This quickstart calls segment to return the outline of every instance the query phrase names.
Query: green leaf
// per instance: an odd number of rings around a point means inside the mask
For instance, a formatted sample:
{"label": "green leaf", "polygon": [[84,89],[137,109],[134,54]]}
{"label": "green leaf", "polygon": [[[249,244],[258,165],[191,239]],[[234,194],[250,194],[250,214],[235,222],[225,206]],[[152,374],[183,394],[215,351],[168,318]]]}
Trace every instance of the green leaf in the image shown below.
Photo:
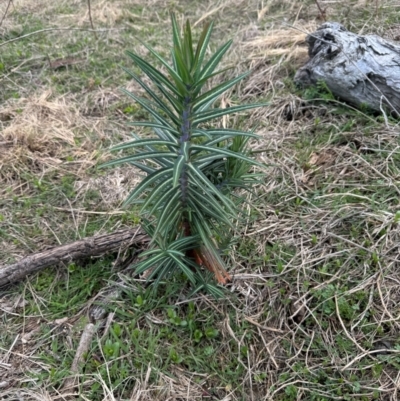
{"label": "green leaf", "polygon": [[158,181],[159,181],[165,176],[171,173],[172,169],[171,168],[167,169],[163,168],[148,176],[140,182],[138,186],[133,190],[123,204],[127,205],[129,204],[149,186],[154,184]]}
{"label": "green leaf", "polygon": [[231,45],[233,40],[229,40],[229,41],[219,48],[216,53],[212,56],[208,62],[204,67],[199,74],[198,79],[200,80],[204,78],[209,77],[213,72],[215,68],[219,63],[222,58]]}
{"label": "green leaf", "polygon": [[153,213],[152,209],[147,209],[150,207],[152,208],[155,205],[160,201],[161,203],[163,194],[168,192],[174,190],[174,188],[171,188],[172,178],[173,177],[170,177],[163,182],[152,191],[144,202],[142,206],[142,211],[146,210],[151,214]]}
{"label": "green leaf", "polygon": [[184,262],[181,258],[176,257],[174,254],[170,254],[170,257],[174,259],[176,263],[189,280],[195,285],[196,283],[195,277],[193,273],[190,269]]}
{"label": "green leaf", "polygon": [[232,202],[224,195],[218,191],[215,187],[199,169],[191,163],[188,163],[189,168],[188,172],[192,179],[193,180],[195,180],[196,175],[202,181],[209,190],[217,196],[232,214],[234,214],[234,206]]}
{"label": "green leaf", "polygon": [[165,145],[169,147],[176,148],[178,148],[178,145],[169,141],[162,140],[156,139],[145,139],[141,140],[137,140],[123,143],[124,144],[114,146],[109,150],[113,151],[129,149],[133,149],[139,147],[149,146],[160,145]]}
{"label": "green leaf", "polygon": [[[175,227],[179,226],[175,221],[177,216],[176,211],[181,208],[179,197],[180,193],[176,191],[170,198],[166,200],[165,205],[162,210],[157,220],[158,220],[156,228],[154,235],[156,236],[158,232],[163,231],[164,225],[173,222]],[[181,221],[181,218],[177,219]]]}
{"label": "green leaf", "polygon": [[[169,110],[167,106],[160,100],[160,96],[153,91],[141,80],[140,80],[138,76],[129,70],[123,68],[125,72],[127,72],[135,81],[139,83],[140,86],[158,103],[160,103],[160,107],[163,109]],[[167,91],[161,83],[155,82],[155,84],[158,89],[167,99],[174,109],[178,114],[182,112],[181,104],[177,98]],[[171,112],[170,110],[165,112]]]}
{"label": "green leaf", "polygon": [[170,258],[166,258],[164,263],[159,265],[157,268],[153,269],[148,278],[148,280],[155,278],[154,285],[156,287],[160,284],[161,280],[170,276],[177,270],[175,261]]}
{"label": "green leaf", "polygon": [[187,237],[183,237],[176,240],[169,246],[169,249],[174,249],[178,250],[178,249],[182,252],[186,252],[187,250],[192,249],[198,245],[198,237],[193,236],[189,236]]}
{"label": "green leaf", "polygon": [[195,106],[193,110],[195,111],[208,102],[214,102],[220,95],[239,82],[244,78],[249,75],[249,71],[240,75],[239,76],[221,84],[210,90],[201,95],[202,96],[197,97],[193,104]]}
{"label": "green leaf", "polygon": [[[157,94],[147,85],[135,74],[129,70],[125,68],[123,68],[125,72],[133,78],[150,96],[155,102],[169,117],[173,121],[177,124],[179,121],[177,117],[171,109],[161,100],[159,95]],[[180,110],[179,105],[178,107],[177,102],[171,95],[170,102],[176,111],[179,112]]]}
{"label": "green leaf", "polygon": [[246,110],[247,110],[259,107],[263,107],[268,104],[248,104],[246,105],[235,106],[231,107],[222,109],[217,108],[207,111],[199,113],[196,113],[193,122],[192,121],[193,126],[197,125],[216,118]]}
{"label": "green leaf", "polygon": [[194,150],[205,151],[209,152],[212,154],[219,154],[223,155],[227,157],[231,157],[236,159],[240,159],[250,164],[251,165],[256,165],[260,167],[265,167],[265,165],[240,153],[228,150],[229,149],[218,147],[213,147],[211,148],[207,146],[199,145],[192,145],[192,149]]}
{"label": "green leaf", "polygon": [[141,153],[124,157],[122,158],[112,160],[101,165],[100,166],[101,168],[126,163],[130,163],[136,161],[150,159],[155,162],[157,163],[158,158],[173,158],[177,157],[175,153],[165,152],[143,152],[145,153]]}
{"label": "green leaf", "polygon": [[178,49],[182,49],[182,47],[180,37],[179,29],[177,24],[176,17],[174,12],[171,12],[171,19],[173,31],[173,40],[174,46],[178,48]]}
{"label": "green leaf", "polygon": [[233,137],[229,135],[224,136],[222,135],[220,136],[209,140],[202,143],[202,146],[205,146],[211,149],[215,147],[216,144],[218,148],[223,146],[222,142],[226,144],[225,145],[229,146],[228,141]]}
{"label": "green leaf", "polygon": [[136,275],[143,273],[143,272],[152,267],[157,265],[161,260],[165,258],[165,256],[163,253],[155,252],[152,250],[155,254],[152,256],[141,262],[140,262],[136,265],[135,272]]}
{"label": "green leaf", "polygon": [[181,78],[185,86],[185,91],[180,93],[186,95],[187,91],[186,87],[192,83],[191,80],[189,69],[188,65],[186,64],[186,60],[184,60],[182,53],[177,48],[173,48],[173,55],[175,62],[177,72]]}
{"label": "green leaf", "polygon": [[179,180],[181,176],[182,171],[185,165],[185,157],[184,155],[180,155],[176,160],[174,165],[173,172],[173,181],[172,185],[174,188],[179,184]]}
{"label": "green leaf", "polygon": [[148,121],[140,121],[136,122],[131,122],[127,124],[130,126],[140,126],[144,127],[157,128],[163,130],[165,130],[170,133],[175,134],[175,137],[173,136],[172,135],[171,139],[174,143],[178,143],[178,141],[176,138],[180,136],[179,132],[175,129],[171,127],[166,127],[163,125]]}
{"label": "green leaf", "polygon": [[167,120],[161,116],[159,112],[155,110],[148,104],[146,100],[138,97],[132,93],[124,89],[122,89],[122,91],[132,98],[138,103],[147,111],[152,115],[157,122],[163,125],[172,129],[174,129],[173,128]]}
{"label": "green leaf", "polygon": [[170,66],[160,55],[149,46],[147,45],[143,42],[140,42],[164,65],[164,66],[168,71],[174,81],[175,84],[181,96],[184,96],[186,92],[186,89],[184,84],[180,76],[176,73],[174,69],[170,67]]}
{"label": "green leaf", "polygon": [[213,22],[207,23],[204,27],[201,35],[198,42],[194,59],[193,67],[195,80],[197,82],[200,71],[209,42],[212,33],[213,27]]}
{"label": "green leaf", "polygon": [[217,71],[212,73],[213,74],[207,75],[205,78],[198,80],[196,78],[195,89],[193,92],[193,96],[196,97],[197,97],[205,83],[213,77],[230,70],[234,67],[232,67],[230,66]]}
{"label": "green leaf", "polygon": [[187,20],[184,35],[184,53],[186,64],[188,68],[189,75],[190,75],[190,71],[194,61],[194,56],[192,40],[192,35],[189,20]]}
{"label": "green leaf", "polygon": [[128,163],[134,166],[147,173],[147,174],[151,174],[155,172],[156,170],[153,168],[144,164],[135,162]]}
{"label": "green leaf", "polygon": [[200,214],[200,215],[205,214],[209,215],[217,221],[223,222],[229,226],[233,227],[233,226],[229,218],[230,216],[218,203],[212,196],[207,197],[199,193],[195,194],[190,193],[188,202],[190,206]]}
{"label": "green leaf", "polygon": [[158,87],[163,85],[169,89],[173,93],[180,98],[180,93],[174,85],[167,78],[167,77],[143,59],[134,53],[127,51],[126,54],[131,57],[141,70],[153,81]]}
{"label": "green leaf", "polygon": [[239,136],[251,137],[255,138],[260,139],[260,136],[256,134],[248,132],[240,131],[241,130],[223,129],[200,129],[196,128],[198,129],[193,129],[192,137],[194,138],[196,137],[205,136],[211,139],[212,136],[216,136],[233,137]]}

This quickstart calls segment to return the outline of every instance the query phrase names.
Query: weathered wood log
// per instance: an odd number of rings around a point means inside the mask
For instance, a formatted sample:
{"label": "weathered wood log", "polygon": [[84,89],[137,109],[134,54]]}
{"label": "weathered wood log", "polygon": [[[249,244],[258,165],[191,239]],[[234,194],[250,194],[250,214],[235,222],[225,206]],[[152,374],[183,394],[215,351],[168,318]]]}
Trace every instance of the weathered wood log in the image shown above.
{"label": "weathered wood log", "polygon": [[101,255],[108,252],[135,245],[144,244],[150,241],[148,236],[138,227],[130,229],[120,230],[113,233],[90,237],[68,244],[56,247],[30,255],[13,264],[6,266],[0,266],[0,287],[20,280],[28,275],[50,266],[59,264],[61,262],[70,262],[79,259]]}
{"label": "weathered wood log", "polygon": [[320,80],[324,81],[332,93],[339,98],[359,107],[365,105],[376,111],[382,111],[383,108],[396,115],[400,115],[400,46],[382,38],[374,35],[361,36],[347,31],[340,23],[328,22],[320,26],[317,31],[307,36],[306,41],[309,47],[309,55],[310,59],[307,64],[298,70],[295,76],[295,82],[304,87],[316,84]]}

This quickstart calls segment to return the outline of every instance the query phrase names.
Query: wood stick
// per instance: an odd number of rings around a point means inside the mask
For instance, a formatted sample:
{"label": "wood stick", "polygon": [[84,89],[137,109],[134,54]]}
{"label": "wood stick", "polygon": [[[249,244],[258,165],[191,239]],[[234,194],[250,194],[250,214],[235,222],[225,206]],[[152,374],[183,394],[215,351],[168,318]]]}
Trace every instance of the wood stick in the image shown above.
{"label": "wood stick", "polygon": [[151,239],[138,227],[130,229],[120,230],[111,233],[87,238],[30,255],[13,264],[6,266],[0,266],[0,287],[5,285],[14,283],[24,278],[29,274],[31,274],[50,266],[56,265],[62,262],[70,263],[75,260],[93,256],[98,256],[111,251],[115,251],[121,248],[148,243]]}

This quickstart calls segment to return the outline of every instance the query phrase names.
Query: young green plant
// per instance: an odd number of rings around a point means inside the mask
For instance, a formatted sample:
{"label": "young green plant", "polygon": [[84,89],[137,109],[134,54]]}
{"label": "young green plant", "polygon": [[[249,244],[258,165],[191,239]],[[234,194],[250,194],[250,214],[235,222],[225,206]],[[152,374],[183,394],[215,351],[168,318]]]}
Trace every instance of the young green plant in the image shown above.
{"label": "young green plant", "polygon": [[152,239],[150,249],[141,254],[143,260],[137,264],[135,273],[139,274],[149,270],[148,279],[154,279],[156,284],[180,270],[192,284],[196,291],[203,289],[217,296],[223,295],[221,289],[211,283],[204,267],[212,272],[221,285],[231,280],[219,251],[219,245],[225,241],[239,215],[238,198],[233,196],[235,188],[249,189],[256,180],[256,174],[250,172],[251,167],[260,164],[251,158],[247,147],[248,139],[258,137],[253,133],[220,127],[212,122],[220,117],[258,107],[265,104],[249,104],[223,108],[214,107],[215,102],[225,92],[247,76],[248,72],[211,87],[210,80],[229,69],[216,69],[233,41],[228,41],[206,60],[213,24],[206,24],[195,47],[193,43],[190,23],[186,22],[182,37],[175,17],[172,13],[173,44],[170,63],[149,46],[143,44],[162,68],[157,68],[135,53],[127,52],[135,64],[150,79],[151,87],[134,72],[125,70],[146,91],[147,97],[143,98],[125,90],[124,92],[144,108],[151,117],[150,121],[137,121],[131,125],[151,128],[154,134],[153,138],[141,138],[133,133],[134,140],[114,147],[112,151],[130,151],[129,155],[107,162],[105,166],[128,163],[144,171],[147,175],[127,198],[125,204],[141,203],[142,224]]}

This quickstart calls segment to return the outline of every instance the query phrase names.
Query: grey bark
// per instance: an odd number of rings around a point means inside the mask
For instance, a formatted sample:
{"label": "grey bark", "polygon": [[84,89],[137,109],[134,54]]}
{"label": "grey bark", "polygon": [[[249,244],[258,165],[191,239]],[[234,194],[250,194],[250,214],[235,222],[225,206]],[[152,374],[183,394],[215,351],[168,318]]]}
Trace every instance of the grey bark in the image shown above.
{"label": "grey bark", "polygon": [[19,281],[28,275],[50,266],[59,264],[61,262],[68,262],[88,257],[101,255],[107,252],[113,251],[135,245],[143,244],[148,242],[149,238],[139,227],[131,229],[121,230],[111,233],[87,238],[68,244],[52,248],[38,253],[32,254],[24,258],[13,264],[6,266],[0,266],[0,287],[9,284]]}
{"label": "grey bark", "polygon": [[400,46],[382,38],[374,35],[361,36],[347,31],[340,23],[328,22],[320,26],[317,31],[307,36],[306,41],[309,47],[309,60],[306,65],[299,69],[295,76],[295,82],[304,87],[314,85],[321,80],[325,82],[327,86],[334,95],[356,106],[367,105],[372,109],[378,111],[385,109],[396,115],[400,115]]}

